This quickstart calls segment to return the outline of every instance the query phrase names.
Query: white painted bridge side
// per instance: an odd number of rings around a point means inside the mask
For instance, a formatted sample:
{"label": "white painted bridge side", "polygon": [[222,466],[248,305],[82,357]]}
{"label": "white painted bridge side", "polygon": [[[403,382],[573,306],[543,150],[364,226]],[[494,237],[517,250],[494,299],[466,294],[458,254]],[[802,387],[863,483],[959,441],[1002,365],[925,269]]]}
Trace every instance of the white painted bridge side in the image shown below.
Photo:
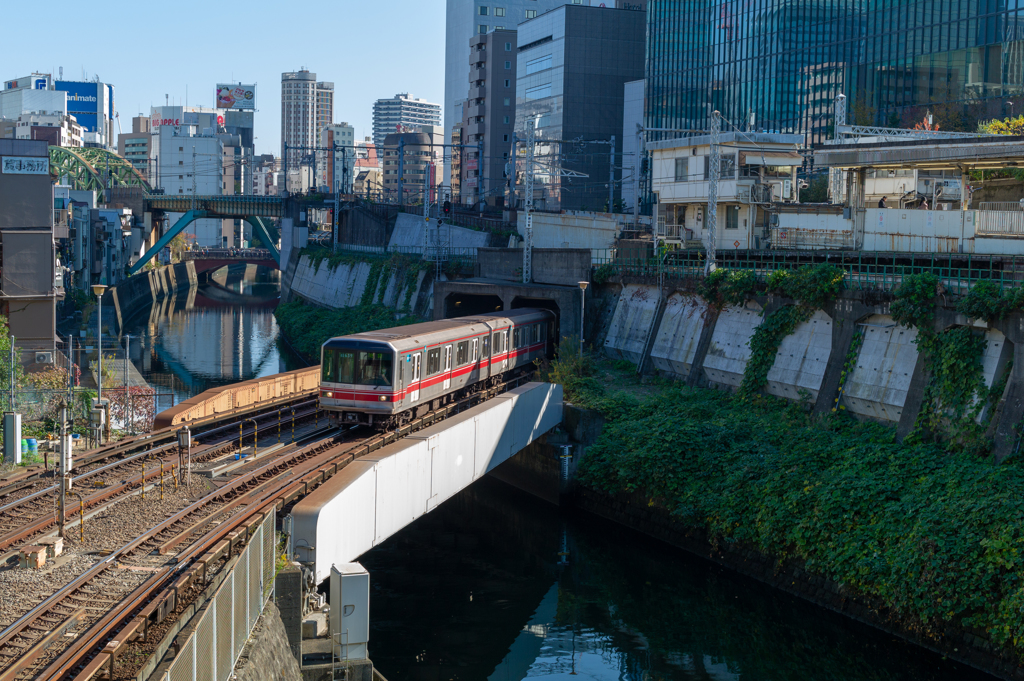
{"label": "white painted bridge side", "polygon": [[513,456],[562,421],[562,387],[556,384],[529,383],[467,410],[353,462],[295,506],[292,511],[293,549],[301,562],[314,564],[317,582],[329,577],[332,564],[349,563]]}

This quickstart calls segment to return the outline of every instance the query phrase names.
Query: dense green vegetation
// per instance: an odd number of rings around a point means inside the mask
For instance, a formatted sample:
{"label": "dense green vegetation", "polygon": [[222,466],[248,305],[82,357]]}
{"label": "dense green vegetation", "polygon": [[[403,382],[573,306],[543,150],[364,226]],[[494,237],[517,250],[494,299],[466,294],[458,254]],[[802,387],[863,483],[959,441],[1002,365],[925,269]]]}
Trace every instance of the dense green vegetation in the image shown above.
{"label": "dense green vegetation", "polygon": [[762,396],[751,399],[664,382],[647,395],[608,391],[603,385],[628,386],[633,379],[623,373],[599,381],[588,359],[574,355],[560,358],[551,368],[551,378],[564,381],[568,400],[601,410],[607,421],[601,436],[589,449],[578,474],[586,485],[610,494],[639,493],[649,504],[664,507],[686,525],[704,531],[713,543],[740,542],[777,558],[802,560],[806,569],[883,600],[904,624],[932,635],[951,623],[985,630],[994,642],[1007,645],[1019,655],[1024,633],[1024,470],[1015,459],[1000,466],[934,442],[896,443],[894,429],[875,424],[859,423],[840,410],[821,418],[811,417],[800,405]]}
{"label": "dense green vegetation", "polygon": [[299,301],[279,305],[275,310],[275,315],[282,332],[294,349],[310,361],[319,363],[320,347],[328,338],[384,328],[400,326],[423,321],[413,315],[408,315],[396,320],[395,310],[379,304],[362,304],[351,308],[331,309],[318,307]]}

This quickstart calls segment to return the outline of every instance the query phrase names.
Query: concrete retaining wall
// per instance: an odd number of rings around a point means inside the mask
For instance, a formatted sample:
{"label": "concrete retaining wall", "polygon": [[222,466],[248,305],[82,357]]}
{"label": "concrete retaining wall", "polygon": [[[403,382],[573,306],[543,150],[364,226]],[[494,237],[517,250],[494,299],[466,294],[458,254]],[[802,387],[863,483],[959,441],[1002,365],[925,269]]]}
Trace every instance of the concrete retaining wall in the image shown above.
{"label": "concrete retaining wall", "polygon": [[[299,259],[290,283],[290,294],[320,306],[338,308],[357,306],[363,299],[373,267],[371,262],[342,263],[332,270],[325,261],[317,268],[308,256],[303,255]],[[410,277],[408,267],[385,265],[376,281],[374,292],[367,298],[370,302],[383,304],[400,312],[413,312],[423,316],[429,316],[432,310],[433,278],[428,271],[417,269],[414,278]]]}
{"label": "concrete retaining wall", "polygon": [[[418,216],[406,213],[399,213],[388,244],[389,248],[395,247],[407,252],[421,253],[424,239],[424,229],[429,228],[428,238],[432,241],[436,239],[437,219],[431,219],[428,223],[422,215]],[[446,225],[443,230],[450,234],[451,246],[458,254],[463,249],[469,249],[475,254],[476,249],[488,246],[491,234],[452,225]]]}
{"label": "concrete retaining wall", "polygon": [[142,272],[109,289],[104,296],[104,304],[113,304],[119,330],[123,329],[125,324],[135,312],[145,309],[157,301],[174,295],[178,292],[196,287],[198,283],[198,279],[193,261],[164,266]]}
{"label": "concrete retaining wall", "polygon": [[[916,349],[917,330],[896,325],[889,313],[888,303],[866,303],[856,291],[848,291],[825,310],[818,310],[780,343],[765,386],[766,393],[798,401],[808,400],[818,414],[840,405],[857,416],[898,426],[898,435],[903,436],[913,429],[930,376]],[[765,315],[795,301],[769,296],[747,302],[743,307],[726,307],[717,313],[695,294],[668,286],[659,297],[658,287],[647,283],[626,283],[597,288],[586,313],[606,327],[593,341],[609,357],[628,360],[693,384],[703,384],[734,390],[741,385],[750,355],[750,341]],[[990,328],[983,320],[970,320],[952,310],[938,309],[934,323],[936,332],[952,326],[970,326],[986,334],[986,347],[981,360],[985,384],[990,388],[1004,378],[1019,345],[1024,344],[1024,316],[1017,315]],[[1024,370],[1018,372],[1014,362],[1013,374],[992,418],[993,429],[1006,434],[997,437],[997,457],[1007,456],[1016,437],[1012,425],[1024,417]],[[856,333],[864,334],[856,354],[851,351]],[[978,417],[980,422],[989,421],[988,404]],[[846,375],[848,358],[854,366]],[[1023,347],[1017,360],[1024,361]]]}

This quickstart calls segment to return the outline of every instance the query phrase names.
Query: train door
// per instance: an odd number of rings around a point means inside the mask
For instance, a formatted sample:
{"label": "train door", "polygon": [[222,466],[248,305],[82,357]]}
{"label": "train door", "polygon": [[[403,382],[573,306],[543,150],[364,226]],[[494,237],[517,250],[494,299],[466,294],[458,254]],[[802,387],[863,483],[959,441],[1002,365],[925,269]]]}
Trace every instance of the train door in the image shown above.
{"label": "train door", "polygon": [[411,356],[411,376],[409,381],[410,397],[410,401],[414,402],[419,399],[420,385],[420,372],[421,354],[418,352]]}
{"label": "train door", "polygon": [[505,328],[500,334],[503,354],[502,359],[502,369],[504,370],[508,368],[510,351],[509,340],[509,329]]}
{"label": "train door", "polygon": [[445,378],[444,377],[443,387],[445,390],[449,390],[451,386],[452,351],[452,345],[449,344],[444,347],[444,366],[443,370]]}

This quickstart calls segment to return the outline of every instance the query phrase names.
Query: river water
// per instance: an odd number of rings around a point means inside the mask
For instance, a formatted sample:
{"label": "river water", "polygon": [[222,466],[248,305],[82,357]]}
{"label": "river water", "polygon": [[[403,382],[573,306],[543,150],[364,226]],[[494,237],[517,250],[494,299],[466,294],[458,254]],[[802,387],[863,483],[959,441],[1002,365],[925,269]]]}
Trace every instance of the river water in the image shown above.
{"label": "river water", "polygon": [[563,512],[494,480],[484,479],[359,559],[371,576],[370,659],[389,681],[517,681],[524,678],[658,681],[667,680],[817,681],[983,681],[991,678],[657,542],[592,516]]}
{"label": "river water", "polygon": [[[370,657],[389,681],[516,681],[527,678],[659,681],[666,680],[816,681],[983,681],[991,678],[596,518],[561,511],[496,481],[484,479],[359,559],[372,575]],[[132,336],[131,356],[138,369],[158,391],[173,391],[178,401],[212,387],[297,368],[303,364],[282,345],[273,313],[279,294],[278,280],[249,278],[220,280],[134,315],[125,328]]]}
{"label": "river water", "polygon": [[250,267],[245,276],[218,277],[216,282],[201,285],[195,289],[136,313],[126,322],[125,332],[131,336],[129,351],[133,362],[142,375],[159,393],[173,392],[175,401],[181,401],[210,388],[299,368],[305,365],[279,339],[279,329],[273,314],[280,295],[279,273],[257,276]]}

